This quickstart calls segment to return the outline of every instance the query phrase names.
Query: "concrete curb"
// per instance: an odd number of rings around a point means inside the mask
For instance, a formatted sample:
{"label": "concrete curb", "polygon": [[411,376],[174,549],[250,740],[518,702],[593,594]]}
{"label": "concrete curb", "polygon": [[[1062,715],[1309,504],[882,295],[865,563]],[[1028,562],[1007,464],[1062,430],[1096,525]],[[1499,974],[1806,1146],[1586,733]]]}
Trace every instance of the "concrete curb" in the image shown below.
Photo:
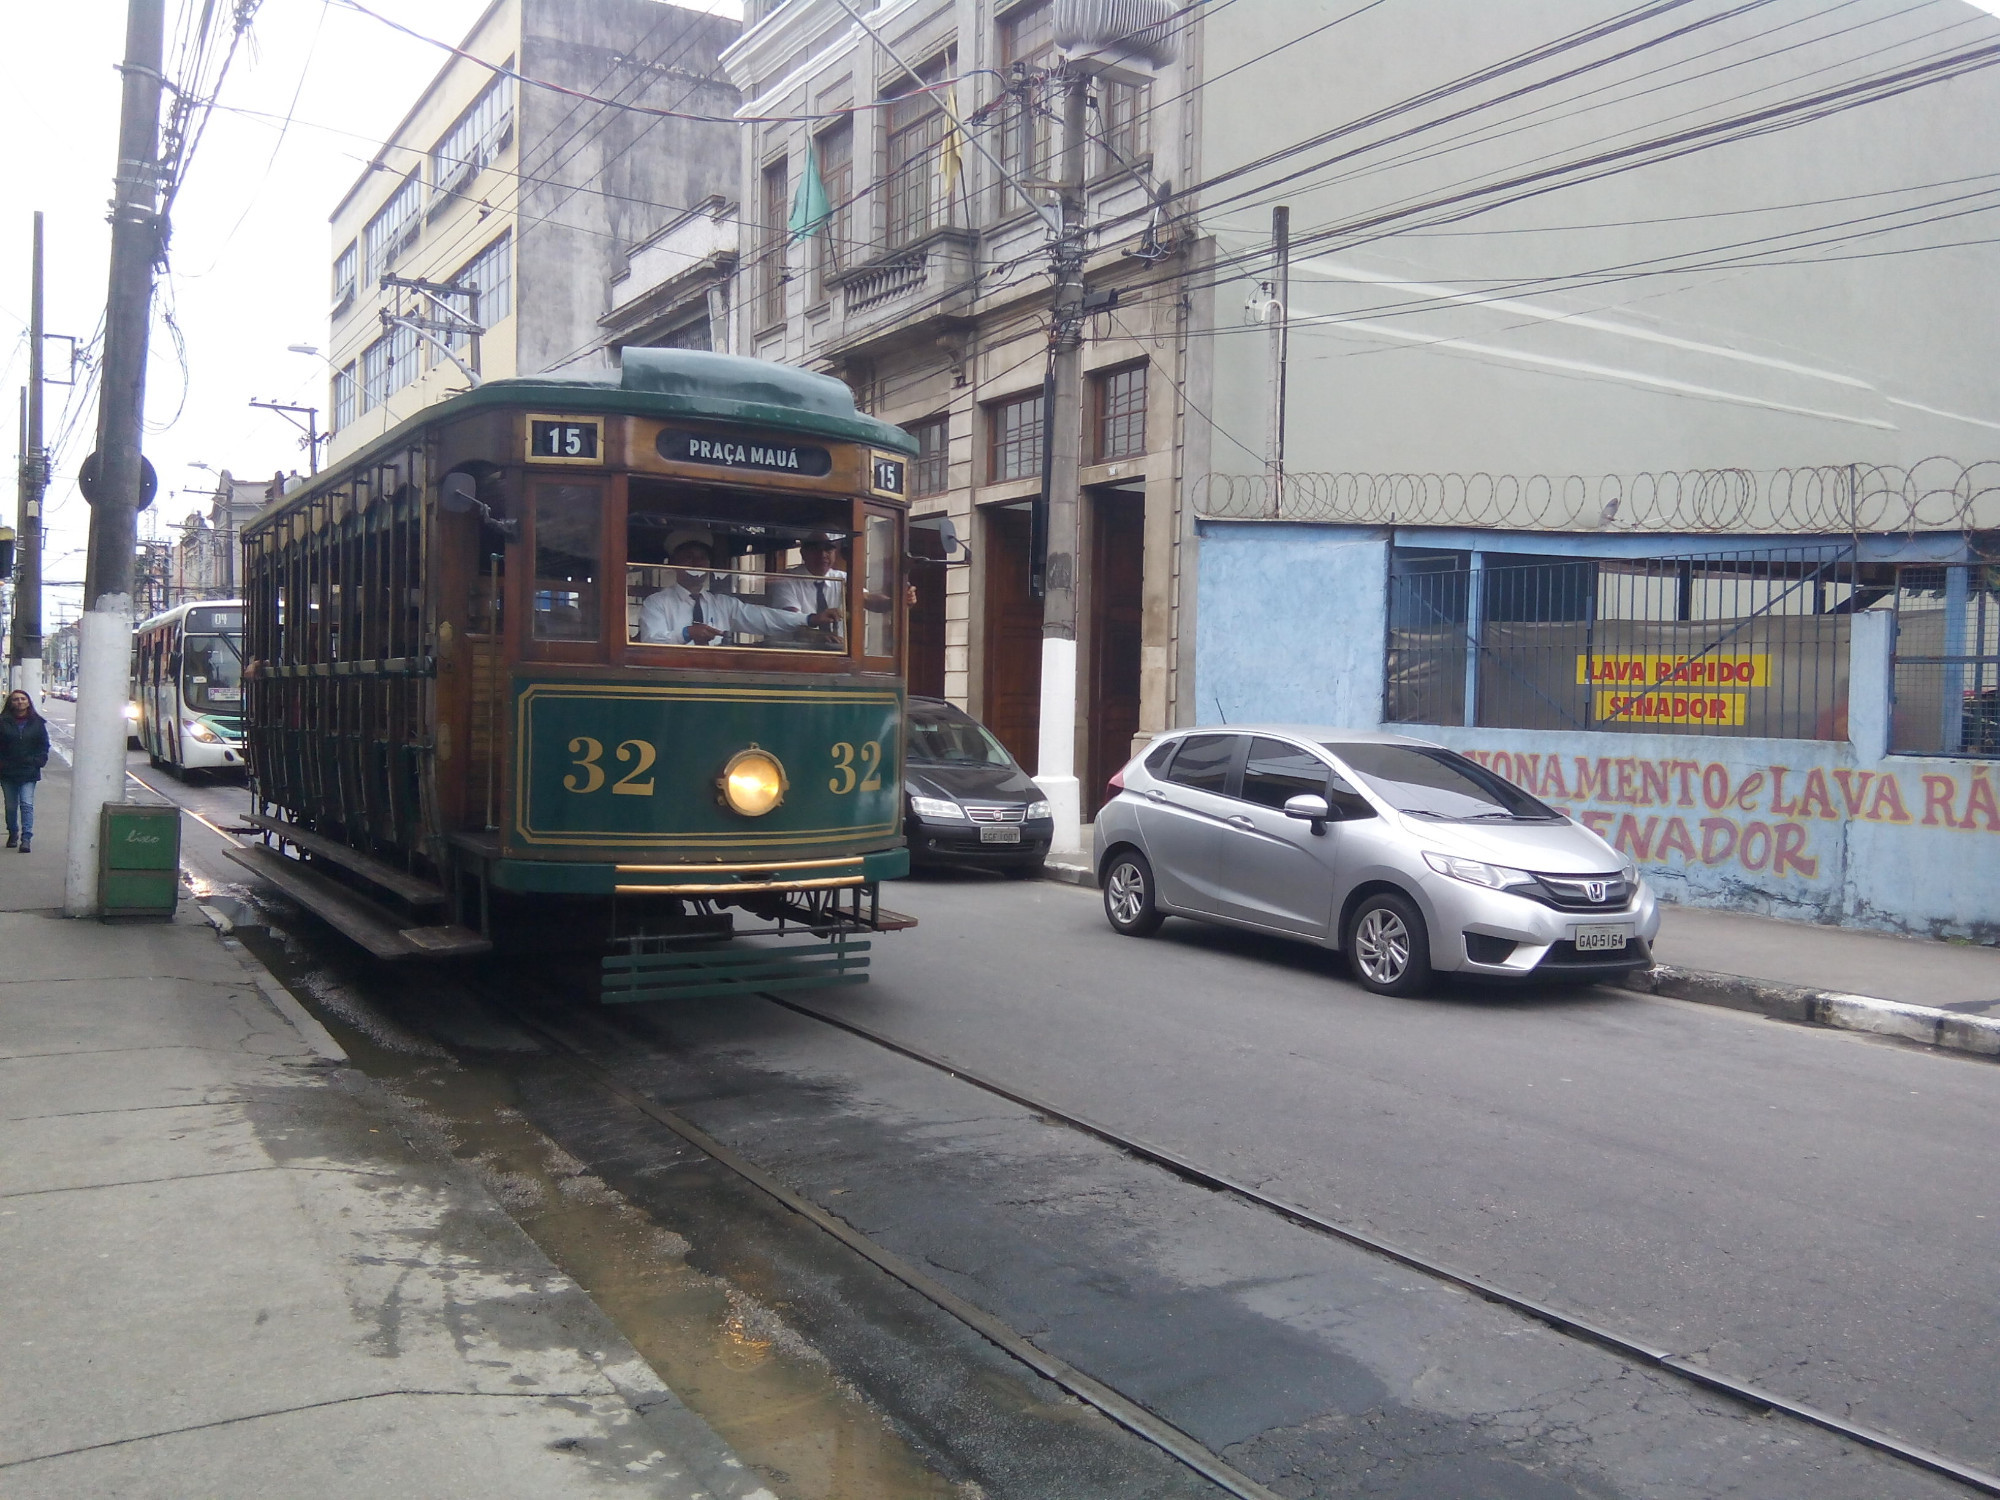
{"label": "concrete curb", "polygon": [[[1969,1016],[1946,1010],[1856,994],[1818,990],[1750,977],[1659,965],[1620,980],[1622,987],[1640,992],[1755,1013],[1790,1022],[1892,1037],[1970,1055],[2000,1060],[2000,1017]],[[1049,860],[1043,868],[1043,878],[1094,889],[1096,877],[1090,865]]]}
{"label": "concrete curb", "polygon": [[197,908],[215,930],[222,945],[243,967],[260,993],[294,1028],[315,1054],[328,1063],[346,1065],[350,1057],[328,1031],[274,975],[234,935],[234,925],[227,916],[210,906],[202,905]]}
{"label": "concrete curb", "polygon": [[1893,1037],[1943,1049],[1988,1058],[2000,1058],[2000,1018],[1964,1015],[1936,1008],[1847,993],[1817,990],[1744,976],[1711,973],[1658,964],[1621,981],[1626,989],[1746,1011],[1797,1023]]}

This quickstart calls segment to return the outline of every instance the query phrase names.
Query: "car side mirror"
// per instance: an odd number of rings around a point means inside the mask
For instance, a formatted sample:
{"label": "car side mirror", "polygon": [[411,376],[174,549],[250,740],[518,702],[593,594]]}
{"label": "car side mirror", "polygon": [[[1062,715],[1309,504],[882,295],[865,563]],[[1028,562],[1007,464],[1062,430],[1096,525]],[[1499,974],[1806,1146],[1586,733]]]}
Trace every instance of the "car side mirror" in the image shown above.
{"label": "car side mirror", "polygon": [[1330,812],[1329,804],[1324,797],[1311,794],[1301,794],[1292,797],[1284,803],[1283,812],[1287,817],[1309,821],[1313,835],[1324,835]]}

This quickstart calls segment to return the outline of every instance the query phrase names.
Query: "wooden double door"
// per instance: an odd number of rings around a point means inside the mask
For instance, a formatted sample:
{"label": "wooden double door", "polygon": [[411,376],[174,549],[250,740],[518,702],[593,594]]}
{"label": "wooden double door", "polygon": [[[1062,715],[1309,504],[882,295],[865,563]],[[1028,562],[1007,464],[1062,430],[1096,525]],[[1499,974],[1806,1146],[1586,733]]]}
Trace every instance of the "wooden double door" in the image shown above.
{"label": "wooden double door", "polygon": [[[1083,812],[1089,818],[1103,802],[1107,780],[1124,764],[1139,726],[1143,590],[1144,501],[1138,492],[1103,490],[1086,493],[1087,619],[1084,632],[1086,657],[1079,665],[1085,697],[1086,750],[1079,774]],[[984,511],[985,647],[983,719],[1031,775],[1037,768],[1042,649],[1042,603],[1031,594],[1031,529],[1028,509],[1007,507]]]}

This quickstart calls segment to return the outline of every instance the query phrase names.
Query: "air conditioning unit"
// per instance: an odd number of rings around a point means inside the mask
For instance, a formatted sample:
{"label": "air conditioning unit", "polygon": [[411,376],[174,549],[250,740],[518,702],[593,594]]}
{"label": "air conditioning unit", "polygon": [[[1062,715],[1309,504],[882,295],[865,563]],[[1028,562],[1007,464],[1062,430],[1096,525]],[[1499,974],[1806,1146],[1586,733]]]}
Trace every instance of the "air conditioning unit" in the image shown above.
{"label": "air conditioning unit", "polygon": [[1058,48],[1097,71],[1134,70],[1143,72],[1169,65],[1176,57],[1176,17],[1180,8],[1175,0],[1055,0],[1053,23],[1054,40]]}

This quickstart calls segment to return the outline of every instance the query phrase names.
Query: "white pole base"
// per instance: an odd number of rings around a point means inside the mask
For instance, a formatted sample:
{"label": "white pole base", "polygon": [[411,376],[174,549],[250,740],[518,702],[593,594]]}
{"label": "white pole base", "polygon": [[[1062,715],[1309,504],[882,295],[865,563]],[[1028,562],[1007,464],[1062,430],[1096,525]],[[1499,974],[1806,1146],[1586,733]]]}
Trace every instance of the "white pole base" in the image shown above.
{"label": "white pole base", "polygon": [[94,916],[101,906],[97,878],[100,807],[123,799],[128,729],[124,714],[129,695],[132,628],[129,598],[110,598],[83,614],[79,623],[79,670],[64,912],[71,917]]}
{"label": "white pole base", "polygon": [[1073,776],[1050,777],[1037,775],[1034,780],[1049,802],[1054,823],[1051,847],[1053,853],[1083,853],[1079,780]]}

